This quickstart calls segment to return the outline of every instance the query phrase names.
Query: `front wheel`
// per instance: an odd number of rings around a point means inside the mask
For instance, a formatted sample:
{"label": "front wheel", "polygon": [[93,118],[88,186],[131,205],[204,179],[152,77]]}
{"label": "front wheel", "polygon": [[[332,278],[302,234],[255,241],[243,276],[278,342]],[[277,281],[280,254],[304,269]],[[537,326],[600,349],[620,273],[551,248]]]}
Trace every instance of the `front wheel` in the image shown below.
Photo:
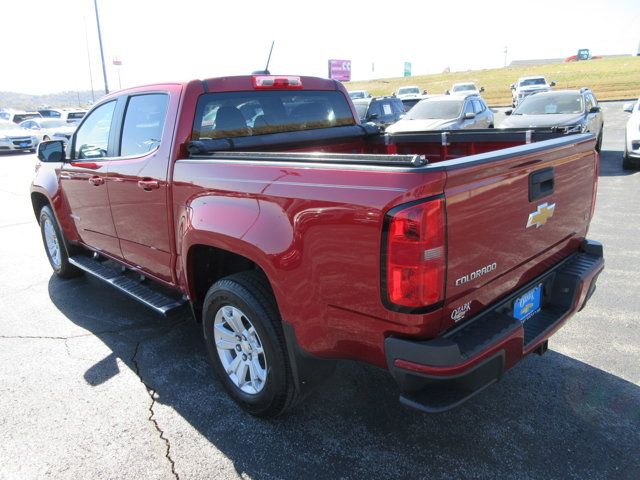
{"label": "front wheel", "polygon": [[595,149],[599,154],[601,151],[603,139],[603,133],[602,130],[598,136],[595,148]]}
{"label": "front wheel", "polygon": [[70,263],[67,251],[61,231],[53,213],[49,206],[45,206],[40,210],[39,220],[42,237],[48,260],[57,276],[64,278],[71,278],[80,275],[82,271]]}
{"label": "front wheel", "polygon": [[253,415],[263,417],[273,417],[282,413],[293,403],[295,391],[280,317],[275,300],[265,279],[257,272],[242,272],[221,279],[208,290],[203,307],[203,321],[204,337],[209,356],[217,375],[230,396],[244,409]]}

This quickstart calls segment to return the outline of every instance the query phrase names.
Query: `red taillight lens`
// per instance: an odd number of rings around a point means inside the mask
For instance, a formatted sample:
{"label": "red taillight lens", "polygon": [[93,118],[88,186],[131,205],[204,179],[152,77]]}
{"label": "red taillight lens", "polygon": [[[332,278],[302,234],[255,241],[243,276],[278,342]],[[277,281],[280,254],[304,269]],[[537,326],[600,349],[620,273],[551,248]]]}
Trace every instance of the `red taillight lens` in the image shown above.
{"label": "red taillight lens", "polygon": [[435,304],[442,300],[444,295],[445,267],[444,200],[440,198],[392,212],[388,224],[386,250],[386,292],[389,302],[400,307],[418,308]]}
{"label": "red taillight lens", "polygon": [[266,76],[253,76],[253,84],[255,89],[302,89],[302,83],[300,77],[294,76]]}

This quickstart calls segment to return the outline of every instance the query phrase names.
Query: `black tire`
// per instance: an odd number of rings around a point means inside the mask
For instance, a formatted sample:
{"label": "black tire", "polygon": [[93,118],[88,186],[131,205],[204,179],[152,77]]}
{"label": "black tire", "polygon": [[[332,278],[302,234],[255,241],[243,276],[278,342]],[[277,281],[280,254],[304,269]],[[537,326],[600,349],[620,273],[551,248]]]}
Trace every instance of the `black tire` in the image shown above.
{"label": "black tire", "polygon": [[[203,330],[206,347],[215,372],[229,394],[244,410],[253,415],[261,417],[272,417],[282,414],[294,403],[296,395],[280,315],[274,298],[265,278],[257,272],[249,271],[228,276],[216,282],[208,291],[203,304]],[[266,359],[267,373],[263,388],[258,393],[252,394],[243,392],[230,377],[223,365],[216,347],[213,332],[216,313],[224,306],[231,306],[239,309],[254,327],[261,341]]]}
{"label": "black tire", "polygon": [[633,162],[631,158],[626,154],[624,154],[623,159],[622,166],[624,170],[636,170],[640,169],[640,161],[636,162]]}
{"label": "black tire", "polygon": [[595,149],[599,154],[601,151],[603,139],[603,133],[602,130],[598,136],[595,148]]}
{"label": "black tire", "polygon": [[[53,213],[49,206],[44,206],[41,210],[39,216],[39,221],[41,233],[46,254],[50,264],[56,275],[62,278],[72,278],[81,275],[82,271],[73,265],[69,263],[68,258],[69,258],[66,243]],[[60,254],[60,261],[58,265],[53,259],[52,255],[47,245],[45,234],[45,224],[48,220],[50,222],[57,238],[57,242]]]}

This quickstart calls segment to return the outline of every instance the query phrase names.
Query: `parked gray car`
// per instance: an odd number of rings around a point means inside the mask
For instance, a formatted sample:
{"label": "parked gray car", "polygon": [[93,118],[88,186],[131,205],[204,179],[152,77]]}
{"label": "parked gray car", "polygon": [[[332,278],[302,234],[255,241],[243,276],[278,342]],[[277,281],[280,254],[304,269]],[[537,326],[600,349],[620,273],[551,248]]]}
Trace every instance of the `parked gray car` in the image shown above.
{"label": "parked gray car", "polygon": [[387,133],[400,133],[436,130],[472,129],[493,128],[494,118],[492,110],[488,107],[480,96],[473,94],[471,95],[448,95],[436,96],[424,99],[419,102],[400,120],[386,129]]}
{"label": "parked gray car", "polygon": [[565,129],[569,133],[581,133],[590,132],[597,136],[596,148],[599,152],[602,143],[603,127],[603,114],[592,91],[586,87],[579,90],[566,90],[537,93],[526,98],[513,110],[504,111],[509,117],[499,124],[499,128],[521,128],[554,127]]}

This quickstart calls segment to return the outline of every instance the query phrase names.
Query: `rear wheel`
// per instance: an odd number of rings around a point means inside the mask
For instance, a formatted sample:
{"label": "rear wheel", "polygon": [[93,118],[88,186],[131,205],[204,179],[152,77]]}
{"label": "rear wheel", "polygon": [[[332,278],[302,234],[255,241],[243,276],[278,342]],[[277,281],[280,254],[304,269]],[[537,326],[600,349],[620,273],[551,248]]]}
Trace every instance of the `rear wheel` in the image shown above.
{"label": "rear wheel", "polygon": [[221,279],[208,290],[203,307],[203,326],[205,342],[213,367],[228,393],[244,409],[255,416],[272,417],[281,414],[293,403],[295,392],[280,317],[275,300],[265,279],[257,272],[241,272]]}
{"label": "rear wheel", "polygon": [[39,220],[41,232],[46,254],[50,264],[56,274],[63,278],[71,278],[79,275],[83,272],[73,265],[68,262],[68,254],[61,231],[53,213],[49,206],[45,206],[40,210]]}

